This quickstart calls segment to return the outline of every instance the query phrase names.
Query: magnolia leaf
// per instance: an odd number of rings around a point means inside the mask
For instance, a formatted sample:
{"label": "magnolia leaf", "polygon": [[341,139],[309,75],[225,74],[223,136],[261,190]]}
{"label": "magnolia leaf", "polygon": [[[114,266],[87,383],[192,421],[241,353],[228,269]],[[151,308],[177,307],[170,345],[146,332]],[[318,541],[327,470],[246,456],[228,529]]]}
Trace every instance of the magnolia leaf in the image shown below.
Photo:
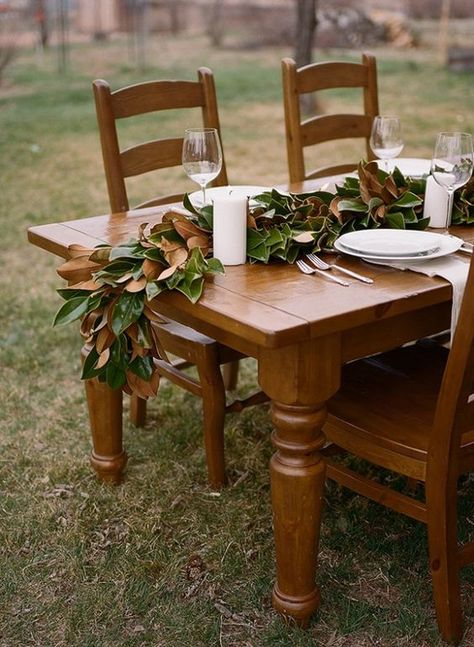
{"label": "magnolia leaf", "polygon": [[174,228],[184,240],[188,241],[190,238],[202,236],[202,231],[198,228],[189,220],[182,216],[182,220],[177,219],[173,221]]}
{"label": "magnolia leaf", "polygon": [[125,283],[131,279],[133,275],[133,273],[131,272],[126,272],[123,276],[119,276],[121,277],[115,279],[115,283],[120,284],[118,285]]}
{"label": "magnolia leaf", "polygon": [[386,213],[386,219],[389,224],[390,228],[405,229],[405,223],[403,213],[399,212],[393,213]]}
{"label": "magnolia leaf", "polygon": [[152,260],[148,258],[145,258],[142,264],[142,269],[143,273],[148,281],[151,281],[157,278],[162,271],[164,267],[162,263]]}
{"label": "magnolia leaf", "polygon": [[87,297],[90,295],[90,291],[86,289],[86,290],[79,288],[75,286],[69,286],[71,287],[56,289],[57,292],[63,299],[68,300],[74,297],[80,296]]}
{"label": "magnolia leaf", "polygon": [[360,200],[342,199],[344,200],[339,201],[338,206],[339,211],[344,211],[367,212],[367,204],[366,204]]}
{"label": "magnolia leaf", "polygon": [[119,258],[136,259],[141,257],[136,255],[135,250],[135,245],[130,245],[126,246],[118,246],[111,249],[110,256],[110,262]]}
{"label": "magnolia leaf", "polygon": [[178,247],[171,251],[165,253],[165,257],[169,264],[173,266],[178,267],[185,263],[188,258],[188,250],[183,247]]}
{"label": "magnolia leaf", "polygon": [[91,279],[92,273],[99,269],[101,266],[85,257],[78,257],[67,261],[58,268],[57,272],[62,278],[71,283],[76,284],[82,281],[87,281]]}
{"label": "magnolia leaf", "polygon": [[157,279],[159,281],[165,280],[170,277],[177,271],[178,267],[179,266],[175,265],[169,267],[161,272]]}
{"label": "magnolia leaf", "polygon": [[189,282],[185,280],[180,282],[176,287],[176,289],[186,295],[189,300],[193,303],[195,303],[198,301],[202,294],[204,283],[204,279],[201,275],[201,277],[196,277],[191,281]]}
{"label": "magnolia leaf", "polygon": [[95,343],[96,348],[98,353],[102,353],[106,349],[111,347],[114,342],[116,338],[114,332],[110,330],[107,326],[103,326],[100,330],[97,335]]}
{"label": "magnolia leaf", "polygon": [[314,241],[313,236],[311,232],[307,231],[306,232],[302,232],[296,235],[293,235],[292,238],[295,242],[302,243],[309,243]]}
{"label": "magnolia leaf", "polygon": [[99,369],[103,368],[107,363],[110,357],[110,350],[111,349],[107,348],[100,353],[99,358],[96,365],[96,368]]}
{"label": "magnolia leaf", "polygon": [[111,320],[111,328],[117,336],[127,329],[130,324],[137,320],[143,311],[144,301],[144,293],[135,293],[123,292],[117,300],[113,308]]}
{"label": "magnolia leaf", "polygon": [[77,296],[70,299],[63,304],[56,314],[53,322],[53,326],[65,325],[78,319],[86,313],[88,308],[88,302],[89,298],[87,294],[86,296]]}
{"label": "magnolia leaf", "polygon": [[144,357],[137,357],[130,363],[128,369],[144,380],[149,381],[153,373],[153,359],[149,356]]}
{"label": "magnolia leaf", "polygon": [[199,214],[199,211],[195,208],[190,199],[188,194],[186,193],[183,198],[183,206],[189,211],[197,215]]}
{"label": "magnolia leaf", "polygon": [[166,289],[163,284],[160,284],[156,281],[147,283],[145,290],[146,295],[148,302],[155,298],[158,294]]}
{"label": "magnolia leaf", "polygon": [[415,222],[408,225],[407,229],[416,230],[422,230],[427,229],[425,228],[429,226],[430,219],[428,216],[427,218],[423,218]]}
{"label": "magnolia leaf", "polygon": [[201,234],[187,238],[187,242],[188,248],[191,249],[198,247],[203,249],[203,255],[205,256],[210,246],[209,237],[208,237]]}
{"label": "magnolia leaf", "polygon": [[207,260],[208,271],[211,273],[216,273],[225,274],[225,269],[223,265],[219,259],[212,257]]}
{"label": "magnolia leaf", "polygon": [[101,247],[97,247],[89,257],[90,260],[101,264],[106,263],[109,261],[111,251],[113,247],[107,246],[103,246]]}
{"label": "magnolia leaf", "polygon": [[160,377],[158,371],[154,371],[150,379],[146,381],[131,371],[127,371],[126,376],[128,385],[129,385],[133,393],[135,393],[140,397],[144,399],[155,396],[157,392]]}
{"label": "magnolia leaf", "polygon": [[145,275],[138,280],[131,279],[125,286],[125,291],[133,293],[142,291],[145,287],[147,282]]}
{"label": "magnolia leaf", "polygon": [[394,201],[393,206],[402,207],[414,207],[422,204],[422,199],[411,192],[407,191],[395,202]]}
{"label": "magnolia leaf", "polygon": [[82,370],[81,379],[90,379],[95,377],[102,371],[95,369],[99,358],[99,354],[94,345],[85,358],[83,363]]}
{"label": "magnolia leaf", "polygon": [[68,246],[68,253],[67,258],[71,259],[79,257],[85,257],[89,258],[95,251],[94,249],[87,248],[79,244],[72,244]]}
{"label": "magnolia leaf", "polygon": [[144,253],[144,257],[153,261],[159,262],[163,263],[164,261],[163,253],[160,248],[155,247],[154,247],[147,249]]}
{"label": "magnolia leaf", "polygon": [[111,362],[109,362],[106,367],[105,375],[108,386],[114,389],[121,388],[126,381],[126,372],[119,366]]}

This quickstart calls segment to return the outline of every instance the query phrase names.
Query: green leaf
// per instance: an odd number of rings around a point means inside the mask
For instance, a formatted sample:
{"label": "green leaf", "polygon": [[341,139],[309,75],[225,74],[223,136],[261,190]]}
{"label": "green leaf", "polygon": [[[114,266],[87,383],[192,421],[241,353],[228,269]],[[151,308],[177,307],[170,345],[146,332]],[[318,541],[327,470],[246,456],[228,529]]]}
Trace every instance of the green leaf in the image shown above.
{"label": "green leaf", "polygon": [[150,324],[148,320],[145,316],[141,316],[137,321],[138,333],[138,340],[139,344],[145,348],[152,348],[152,341],[151,337]]}
{"label": "green leaf", "polygon": [[422,199],[417,196],[409,191],[407,191],[395,202],[394,202],[392,206],[403,207],[412,207],[417,206],[422,204]]}
{"label": "green leaf", "polygon": [[207,260],[208,270],[210,273],[214,273],[225,274],[225,269],[223,265],[219,259],[212,257],[208,259]]}
{"label": "green leaf", "polygon": [[148,282],[145,289],[147,300],[150,301],[154,298],[160,293],[166,289],[165,285],[158,281]]}
{"label": "green leaf", "polygon": [[183,198],[183,206],[189,211],[194,214],[199,215],[199,211],[195,208],[190,199],[188,193],[186,193]]}
{"label": "green leaf", "polygon": [[345,211],[366,212],[367,210],[367,205],[361,200],[341,200],[338,205],[339,211]]}
{"label": "green leaf", "polygon": [[144,257],[154,261],[157,261],[164,262],[164,257],[162,252],[159,248],[155,247],[153,248],[148,248],[144,253]]}
{"label": "green leaf", "polygon": [[144,380],[149,381],[152,376],[153,372],[153,361],[150,356],[142,357],[137,356],[129,365],[128,368],[135,374],[139,377]]}
{"label": "green leaf", "polygon": [[88,307],[89,294],[82,296],[76,296],[70,299],[63,304],[56,314],[53,322],[53,326],[65,325],[74,321],[86,314]]}
{"label": "green leaf", "polygon": [[136,255],[136,245],[130,244],[126,246],[122,246],[112,247],[109,258],[111,262],[119,258],[124,258],[135,259],[140,257]]}
{"label": "green leaf", "polygon": [[94,345],[86,357],[83,363],[82,370],[81,379],[90,379],[95,377],[101,373],[105,371],[105,367],[99,369],[95,369],[99,356],[95,346]]}
{"label": "green leaf", "polygon": [[403,213],[399,212],[391,213],[386,214],[386,220],[389,225],[389,228],[405,229],[405,222],[404,218]]}
{"label": "green leaf", "polygon": [[113,363],[109,361],[106,366],[105,376],[107,384],[113,389],[117,389],[122,387],[126,382],[126,374],[125,370]]}
{"label": "green leaf", "polygon": [[65,300],[69,300],[74,297],[83,296],[81,297],[86,297],[90,296],[91,292],[90,290],[83,290],[74,288],[61,288],[57,289],[57,293]]}
{"label": "green leaf", "polygon": [[202,294],[204,283],[204,277],[196,277],[196,278],[190,282],[184,281],[180,282],[176,287],[176,289],[184,294],[192,303],[196,303],[198,301]]}
{"label": "green leaf", "polygon": [[143,310],[144,304],[144,295],[142,292],[136,293],[123,292],[115,304],[112,316],[112,331],[118,336],[130,325],[139,318]]}

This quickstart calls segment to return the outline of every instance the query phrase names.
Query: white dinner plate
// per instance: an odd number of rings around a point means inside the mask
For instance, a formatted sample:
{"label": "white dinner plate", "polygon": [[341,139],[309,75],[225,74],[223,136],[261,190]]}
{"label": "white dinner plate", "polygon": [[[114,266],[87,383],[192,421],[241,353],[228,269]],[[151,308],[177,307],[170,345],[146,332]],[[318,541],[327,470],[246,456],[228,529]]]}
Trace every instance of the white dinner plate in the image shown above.
{"label": "white dinner plate", "polygon": [[366,256],[387,256],[392,257],[405,256],[425,256],[438,250],[439,244],[439,234],[416,230],[384,229],[370,229],[351,232],[341,236],[338,241],[342,248]]}
{"label": "white dinner plate", "polygon": [[[235,186],[230,185],[226,186],[212,187],[206,189],[206,204],[211,204],[215,198],[229,195],[233,196],[250,198],[261,193],[271,191],[272,189],[268,187],[248,185],[237,185]],[[202,190],[199,190],[188,195],[193,206],[198,207],[203,207]],[[256,201],[250,200],[249,202],[251,206],[255,206]]]}
{"label": "white dinner plate", "polygon": [[[424,234],[429,235],[431,241],[433,236],[437,238],[436,251],[420,255],[414,255],[413,253],[406,255],[401,255],[401,249],[393,255],[381,254],[383,255],[370,254],[350,249],[341,244],[345,236],[349,236],[352,234],[345,234],[336,240],[333,247],[340,252],[357,257],[372,261],[385,262],[401,261],[420,262],[444,256],[455,252],[460,248],[463,243],[462,239],[454,236],[443,234],[438,234],[430,232],[398,230],[375,230],[385,232],[390,236],[399,238],[399,234]],[[350,232],[354,234],[360,232]]]}
{"label": "white dinner plate", "polygon": [[[391,160],[387,160],[389,172],[393,171],[396,166],[402,172],[405,176],[409,176],[415,178],[430,174],[431,160],[420,158],[396,158]],[[384,161],[378,161],[379,168],[385,169]]]}

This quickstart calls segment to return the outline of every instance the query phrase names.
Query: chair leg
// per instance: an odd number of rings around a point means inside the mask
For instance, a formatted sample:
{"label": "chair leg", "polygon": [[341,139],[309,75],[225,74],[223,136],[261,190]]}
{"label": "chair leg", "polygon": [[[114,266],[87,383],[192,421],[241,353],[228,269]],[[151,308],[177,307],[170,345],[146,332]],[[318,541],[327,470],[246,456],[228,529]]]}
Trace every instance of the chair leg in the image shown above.
{"label": "chair leg", "polygon": [[237,359],[236,361],[230,362],[222,366],[222,372],[225,389],[227,391],[231,391],[235,389],[237,385],[239,365],[239,361]]}
{"label": "chair leg", "polygon": [[146,422],[146,400],[143,399],[134,394],[130,397],[130,421],[134,426],[139,427],[143,427]]}
{"label": "chair leg", "polygon": [[[457,507],[456,482],[452,488],[443,488],[438,485],[442,479],[438,479],[438,484],[431,486],[426,482],[426,499],[428,518],[428,534],[430,565],[433,587],[433,593],[439,630],[446,641],[457,643],[461,638],[463,633],[459,575],[457,533]],[[447,493],[447,489],[452,489],[452,494]]]}
{"label": "chair leg", "polygon": [[218,489],[226,484],[226,478],[224,448],[224,430],[226,398],[223,379],[218,362],[217,354],[213,348],[205,348],[203,356],[196,363],[202,391],[203,426],[209,485],[213,488]]}

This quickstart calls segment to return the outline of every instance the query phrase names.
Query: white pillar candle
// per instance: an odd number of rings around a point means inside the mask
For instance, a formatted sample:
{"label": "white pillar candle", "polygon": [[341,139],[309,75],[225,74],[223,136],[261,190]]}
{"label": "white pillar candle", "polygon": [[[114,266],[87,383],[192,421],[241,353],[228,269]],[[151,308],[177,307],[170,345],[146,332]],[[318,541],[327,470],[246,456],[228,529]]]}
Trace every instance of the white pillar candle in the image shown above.
{"label": "white pillar candle", "polygon": [[219,259],[224,265],[235,265],[244,264],[246,260],[247,228],[247,213],[248,199],[245,197],[240,197],[229,195],[221,197],[216,197],[213,202],[213,253],[214,257]]}
{"label": "white pillar candle", "polygon": [[429,226],[435,228],[443,228],[447,227],[451,219],[451,214],[448,215],[448,194],[445,188],[439,185],[431,175],[427,178],[424,202],[424,209],[423,216],[430,219]]}

